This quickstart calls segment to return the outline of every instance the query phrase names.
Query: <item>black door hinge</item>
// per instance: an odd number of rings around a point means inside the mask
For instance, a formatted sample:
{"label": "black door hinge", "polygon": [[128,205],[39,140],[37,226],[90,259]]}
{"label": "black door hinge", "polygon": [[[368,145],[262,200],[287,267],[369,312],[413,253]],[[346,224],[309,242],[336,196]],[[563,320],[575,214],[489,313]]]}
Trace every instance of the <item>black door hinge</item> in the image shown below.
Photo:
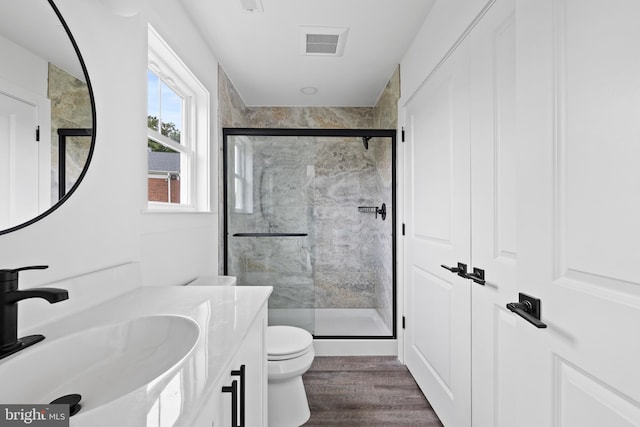
{"label": "black door hinge", "polygon": [[405,223],[402,223],[402,234],[404,237],[405,233]]}
{"label": "black door hinge", "polygon": [[36,129],[36,142],[39,142],[40,140],[40,126],[37,126]]}
{"label": "black door hinge", "polygon": [[405,316],[402,316],[402,329],[405,329],[406,325],[406,320]]}
{"label": "black door hinge", "polygon": [[401,132],[401,141],[404,142],[405,142],[405,132],[404,127],[402,127]]}

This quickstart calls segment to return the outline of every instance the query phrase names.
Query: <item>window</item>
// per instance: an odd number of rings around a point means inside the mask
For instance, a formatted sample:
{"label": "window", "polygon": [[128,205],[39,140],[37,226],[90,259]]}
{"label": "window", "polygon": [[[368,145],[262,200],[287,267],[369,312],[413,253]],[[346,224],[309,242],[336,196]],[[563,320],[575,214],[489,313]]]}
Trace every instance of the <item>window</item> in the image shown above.
{"label": "window", "polygon": [[164,42],[153,28],[149,27],[148,39],[149,43],[147,81],[148,100],[147,105],[148,205],[150,209],[208,211],[209,204],[209,95],[206,90],[169,46]]}
{"label": "window", "polygon": [[252,147],[250,141],[243,136],[240,136],[233,139],[231,144],[233,148],[233,176],[234,198],[233,206],[235,212],[242,213],[253,213],[253,156]]}

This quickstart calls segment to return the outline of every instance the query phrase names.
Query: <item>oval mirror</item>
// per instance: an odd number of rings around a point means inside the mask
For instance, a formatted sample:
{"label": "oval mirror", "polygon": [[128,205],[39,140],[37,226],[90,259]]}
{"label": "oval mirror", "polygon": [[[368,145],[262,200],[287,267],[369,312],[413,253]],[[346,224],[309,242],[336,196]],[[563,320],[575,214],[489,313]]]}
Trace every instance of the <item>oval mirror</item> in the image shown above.
{"label": "oval mirror", "polygon": [[2,57],[0,64],[0,234],[4,234],[27,226],[49,214],[69,198],[84,177],[92,156],[95,140],[95,108],[92,90],[86,68],[74,39],[53,0],[3,0],[0,4],[0,50]]}

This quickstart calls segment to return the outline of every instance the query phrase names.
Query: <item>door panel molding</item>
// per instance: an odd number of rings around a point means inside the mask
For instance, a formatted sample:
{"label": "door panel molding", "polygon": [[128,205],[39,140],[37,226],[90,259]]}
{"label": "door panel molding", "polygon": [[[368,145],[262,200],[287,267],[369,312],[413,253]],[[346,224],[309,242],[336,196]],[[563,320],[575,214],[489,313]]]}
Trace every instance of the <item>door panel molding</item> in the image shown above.
{"label": "door panel molding", "polygon": [[451,72],[443,76],[436,76],[433,83],[433,88],[429,87],[430,101],[422,105],[418,112],[426,123],[416,119],[415,114],[410,115],[412,135],[420,135],[424,143],[412,145],[412,181],[421,185],[413,187],[411,203],[413,215],[421,215],[424,221],[415,221],[414,235],[435,241],[450,242],[452,238],[452,230],[451,217],[453,209],[454,163],[455,126],[456,122],[453,107],[455,103],[454,82],[455,74]]}
{"label": "door panel molding", "polygon": [[[617,49],[624,49],[625,41],[632,35],[640,39],[640,31],[634,18],[621,16],[611,4],[599,7],[572,0],[554,0],[553,16],[554,34],[554,122],[554,176],[553,195],[555,202],[553,221],[555,283],[576,289],[582,287],[583,292],[605,296],[611,300],[620,300],[621,294],[627,294],[626,298],[637,298],[640,275],[633,259],[640,251],[640,236],[629,233],[640,214],[640,205],[625,204],[626,195],[632,194],[637,184],[614,171],[598,168],[602,158],[607,159],[611,152],[626,153],[618,156],[621,170],[635,167],[634,162],[640,155],[640,147],[636,142],[640,135],[640,128],[625,117],[618,118],[620,107],[603,93],[595,98],[581,98],[582,93],[613,91],[616,95],[616,103],[623,103],[639,115],[640,109],[632,99],[633,91],[625,90],[627,75],[640,73],[640,65],[620,54]],[[592,26],[578,23],[570,24],[568,15],[593,13],[595,7],[599,18],[596,24],[602,31],[594,31]],[[597,44],[603,31],[618,41],[613,50],[609,44]],[[601,73],[605,69],[627,70],[620,73],[621,82],[614,82],[610,75]],[[608,209],[616,209],[619,222],[611,224]],[[601,59],[603,70],[594,67],[593,55]],[[587,187],[594,194],[588,198],[582,194]],[[591,46],[587,55],[579,48],[585,45]],[[584,123],[590,123],[589,132],[584,131]],[[569,57],[566,52],[578,52]],[[628,0],[616,0],[622,4]]]}
{"label": "door panel molding", "polygon": [[562,287],[572,291],[578,292],[615,303],[640,309],[640,295],[637,294],[637,283],[621,281],[602,276],[595,275],[591,273],[581,272],[573,270],[568,270],[563,276],[556,279],[551,283],[555,286]]}
{"label": "door panel molding", "polygon": [[516,184],[516,168],[514,147],[515,131],[515,13],[512,13],[497,25],[492,34],[492,63],[493,123],[494,191],[494,259],[515,260],[517,254],[516,237],[516,214],[515,210]]}
{"label": "door panel molding", "polygon": [[493,334],[495,338],[493,344],[493,361],[492,389],[494,406],[488,409],[493,411],[493,427],[511,427],[516,416],[516,410],[513,401],[516,391],[516,387],[513,378],[518,368],[514,355],[516,351],[517,324],[515,316],[511,315],[503,306],[493,305]]}
{"label": "door panel molding", "polygon": [[588,425],[625,426],[632,427],[640,425],[640,404],[586,371],[559,356],[554,353],[555,399],[554,418],[557,426],[583,426]]}
{"label": "door panel molding", "polygon": [[[434,375],[438,377],[451,396],[451,341],[450,337],[452,313],[449,308],[451,304],[451,294],[454,283],[437,276],[424,269],[414,266],[412,283],[414,288],[412,293],[414,297],[411,304],[429,301],[431,306],[421,317],[422,323],[420,330],[414,331],[412,343]],[[414,304],[412,312],[424,311],[424,307],[417,307]]]}

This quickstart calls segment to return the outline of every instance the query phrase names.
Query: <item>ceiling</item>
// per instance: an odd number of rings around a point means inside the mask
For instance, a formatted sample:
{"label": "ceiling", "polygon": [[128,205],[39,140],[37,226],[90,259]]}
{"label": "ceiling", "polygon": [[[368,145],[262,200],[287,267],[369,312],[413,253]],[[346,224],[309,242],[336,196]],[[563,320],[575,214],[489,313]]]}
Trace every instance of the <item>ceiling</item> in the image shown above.
{"label": "ceiling", "polygon": [[[430,10],[435,0],[262,0],[263,11],[246,11],[241,6],[241,0],[182,0],[185,8],[244,101],[249,106],[374,106],[385,86]],[[300,26],[348,28],[343,56],[304,55],[301,47]],[[300,92],[305,87],[317,88],[317,92],[311,95]]]}
{"label": "ceiling", "polygon": [[0,36],[4,37],[64,70],[82,81],[85,80],[83,71],[75,51],[64,28],[48,2],[42,1],[21,1],[18,8],[15,2],[0,1]]}

